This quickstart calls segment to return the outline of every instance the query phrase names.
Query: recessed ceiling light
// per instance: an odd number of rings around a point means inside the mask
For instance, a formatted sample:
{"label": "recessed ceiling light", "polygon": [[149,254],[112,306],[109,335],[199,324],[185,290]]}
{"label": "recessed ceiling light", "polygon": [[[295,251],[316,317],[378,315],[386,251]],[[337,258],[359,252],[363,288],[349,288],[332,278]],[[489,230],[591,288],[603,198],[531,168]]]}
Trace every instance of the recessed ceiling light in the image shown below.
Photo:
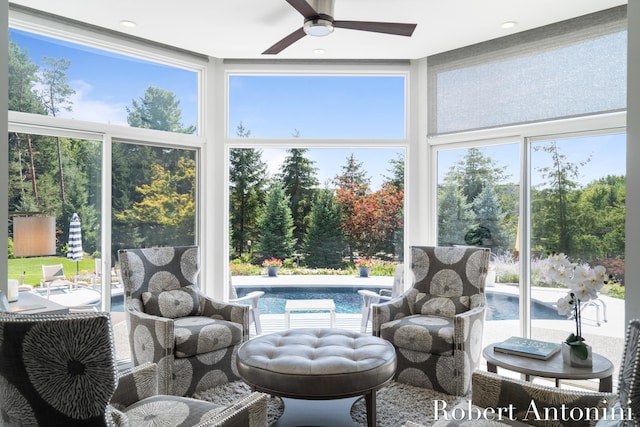
{"label": "recessed ceiling light", "polygon": [[123,26],[129,28],[133,28],[137,26],[137,25],[134,21],[128,20],[121,20],[120,23]]}
{"label": "recessed ceiling light", "polygon": [[501,28],[506,29],[510,29],[515,27],[518,23],[515,21],[506,21],[501,24]]}
{"label": "recessed ceiling light", "polygon": [[313,53],[319,55],[321,55],[325,53],[326,52],[325,49],[321,48],[315,48],[314,50],[313,48]]}

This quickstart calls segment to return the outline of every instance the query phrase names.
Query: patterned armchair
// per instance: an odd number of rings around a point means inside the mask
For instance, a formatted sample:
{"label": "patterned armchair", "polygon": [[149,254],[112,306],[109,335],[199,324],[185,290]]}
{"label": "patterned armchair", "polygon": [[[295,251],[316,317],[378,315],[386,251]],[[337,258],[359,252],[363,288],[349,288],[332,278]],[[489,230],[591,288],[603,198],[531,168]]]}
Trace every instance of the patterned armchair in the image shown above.
{"label": "patterned armchair", "polygon": [[189,396],[196,392],[238,379],[235,363],[235,356],[238,346],[249,338],[248,307],[214,300],[199,292],[196,280],[199,269],[199,249],[195,246],[119,250],[122,280],[125,290],[125,310],[129,333],[129,338],[134,366],[155,362],[158,367],[158,387],[160,393],[181,396]]}
{"label": "patterned armchair", "polygon": [[108,313],[93,312],[85,314],[31,315],[12,313],[0,313],[0,397],[0,426],[145,426],[149,425],[251,427],[266,426],[267,418],[266,394],[252,393],[226,407],[185,397],[157,395],[156,365],[145,364],[123,374],[118,373],[115,363],[112,327]]}
{"label": "patterned armchair", "polygon": [[410,268],[414,281],[413,286],[398,297],[382,304],[372,304],[372,322],[373,334],[391,342],[395,347],[398,361],[395,379],[400,382],[457,395],[465,395],[470,387],[471,374],[479,365],[481,358],[482,339],[486,304],[484,285],[490,257],[489,249],[470,247],[431,247],[413,246],[411,250],[411,261]]}

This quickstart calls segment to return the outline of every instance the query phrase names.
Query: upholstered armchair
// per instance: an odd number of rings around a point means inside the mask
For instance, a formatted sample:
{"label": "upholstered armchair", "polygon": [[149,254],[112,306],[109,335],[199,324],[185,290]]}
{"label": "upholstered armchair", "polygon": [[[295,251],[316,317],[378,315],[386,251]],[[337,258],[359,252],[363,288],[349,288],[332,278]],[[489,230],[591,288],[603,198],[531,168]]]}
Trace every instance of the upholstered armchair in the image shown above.
{"label": "upholstered armchair", "polygon": [[155,425],[188,426],[263,427],[267,421],[266,394],[252,393],[227,406],[184,397],[157,395],[156,364],[145,364],[123,373],[118,372],[115,363],[112,327],[108,313],[44,315],[30,315],[0,312],[0,351],[2,358],[0,371],[0,425],[9,427],[28,426],[143,426]]}
{"label": "upholstered armchair", "polygon": [[248,306],[227,303],[209,298],[198,290],[197,277],[199,270],[199,249],[195,246],[120,250],[119,255],[122,279],[125,290],[125,310],[134,367],[148,362],[158,364],[158,387],[160,393],[184,396],[238,379],[235,363],[235,356],[238,346],[249,338]]}
{"label": "upholstered armchair", "polygon": [[372,305],[372,333],[391,342],[395,347],[398,361],[395,379],[400,382],[457,395],[465,395],[469,389],[471,374],[479,365],[481,358],[482,338],[486,304],[484,285],[490,257],[489,249],[473,247],[433,247],[413,246],[411,250],[410,270],[415,284],[400,296],[384,303]]}

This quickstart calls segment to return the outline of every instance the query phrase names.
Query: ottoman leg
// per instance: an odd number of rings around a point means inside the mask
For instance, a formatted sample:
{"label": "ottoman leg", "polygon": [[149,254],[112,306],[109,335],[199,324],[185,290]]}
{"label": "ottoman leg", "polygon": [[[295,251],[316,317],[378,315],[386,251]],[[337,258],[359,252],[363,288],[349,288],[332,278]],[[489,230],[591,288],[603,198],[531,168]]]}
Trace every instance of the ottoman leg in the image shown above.
{"label": "ottoman leg", "polygon": [[372,390],[365,394],[365,399],[367,419],[367,427],[376,427],[376,390]]}

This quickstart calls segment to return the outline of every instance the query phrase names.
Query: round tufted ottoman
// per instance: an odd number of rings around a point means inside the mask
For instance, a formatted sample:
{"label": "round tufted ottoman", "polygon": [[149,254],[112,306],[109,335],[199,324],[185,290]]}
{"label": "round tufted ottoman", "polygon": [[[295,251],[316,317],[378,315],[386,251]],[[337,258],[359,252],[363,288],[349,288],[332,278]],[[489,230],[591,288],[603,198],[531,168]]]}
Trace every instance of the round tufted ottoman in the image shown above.
{"label": "round tufted ottoman", "polygon": [[237,354],[238,373],[249,385],[260,391],[284,397],[303,399],[338,399],[361,395],[365,396],[368,424],[375,427],[375,391],[392,379],[396,368],[396,356],[394,348],[388,341],[367,334],[339,329],[308,328],[306,329],[292,329],[257,337],[241,345]]}

